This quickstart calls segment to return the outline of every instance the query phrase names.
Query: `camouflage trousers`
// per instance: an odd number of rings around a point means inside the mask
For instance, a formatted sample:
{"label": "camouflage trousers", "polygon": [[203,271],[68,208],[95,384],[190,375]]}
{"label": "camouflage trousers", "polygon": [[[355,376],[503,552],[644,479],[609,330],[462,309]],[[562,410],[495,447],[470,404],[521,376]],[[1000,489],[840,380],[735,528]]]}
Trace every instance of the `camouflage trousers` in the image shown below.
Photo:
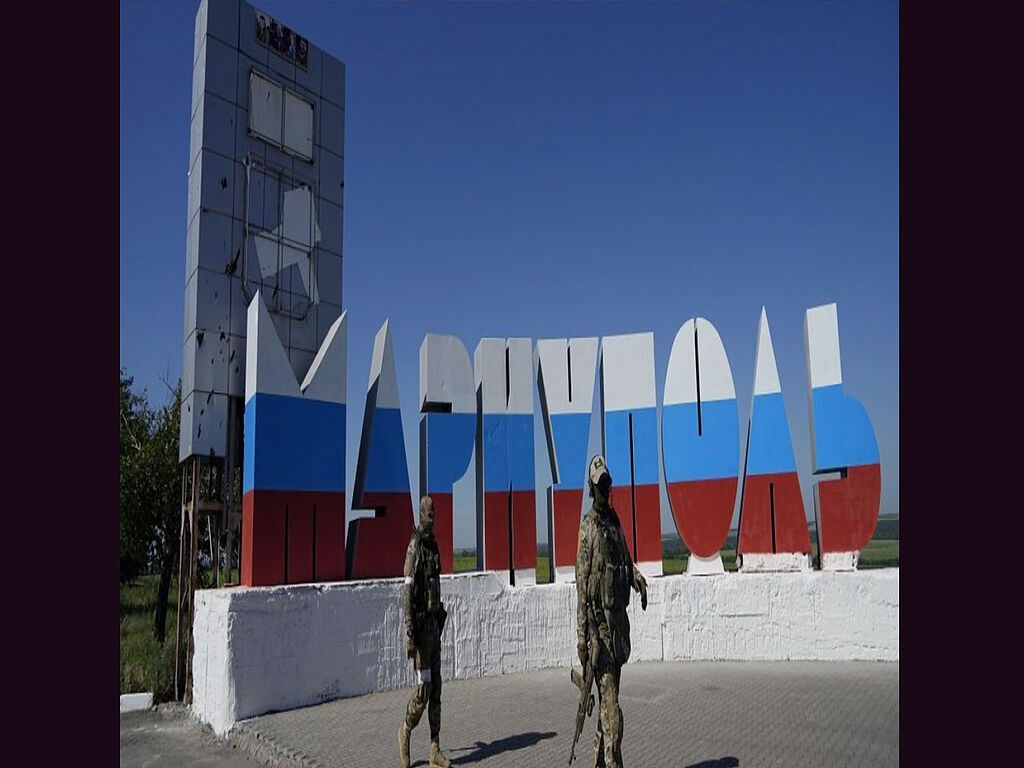
{"label": "camouflage trousers", "polygon": [[410,697],[407,704],[405,719],[406,726],[410,731],[418,725],[425,709],[428,709],[428,719],[432,741],[438,740],[439,736],[441,716],[441,695],[442,685],[440,669],[440,639],[434,632],[425,632],[418,640],[414,657],[414,665],[417,675],[417,685]]}
{"label": "camouflage trousers", "polygon": [[621,666],[613,663],[606,663],[603,657],[595,671],[595,677],[598,689],[599,701],[599,716],[595,736],[593,765],[597,768],[622,768],[621,746],[623,735],[623,715],[618,703]]}

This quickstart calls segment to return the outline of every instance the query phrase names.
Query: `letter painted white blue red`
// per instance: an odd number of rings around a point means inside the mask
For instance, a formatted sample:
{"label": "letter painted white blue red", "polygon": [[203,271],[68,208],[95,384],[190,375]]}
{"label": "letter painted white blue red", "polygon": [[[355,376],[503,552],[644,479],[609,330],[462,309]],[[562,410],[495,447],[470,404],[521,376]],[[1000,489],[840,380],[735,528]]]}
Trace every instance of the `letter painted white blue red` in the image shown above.
{"label": "letter painted white blue red", "polygon": [[808,376],[808,403],[810,415],[812,470],[814,474],[840,472],[841,478],[833,480],[821,480],[815,485],[816,511],[818,519],[819,550],[823,564],[827,553],[859,552],[870,541],[877,523],[881,494],[881,471],[876,436],[867,413],[859,401],[843,393],[837,309],[837,305],[832,303],[808,309],[805,314],[804,331],[805,357]]}
{"label": "letter painted white blue red", "polygon": [[625,537],[635,561],[644,575],[662,575],[660,501],[660,483],[657,461],[657,427],[653,332],[602,337],[600,350],[602,423],[602,450],[613,482],[611,502],[619,515]]}
{"label": "letter painted white blue red", "polygon": [[530,339],[516,338],[503,339],[485,338],[479,342],[474,355],[474,372],[478,410],[476,441],[477,457],[477,556],[481,569],[507,575],[517,585],[536,583],[536,513],[534,467],[532,363]]}
{"label": "letter painted white blue red", "polygon": [[246,379],[243,451],[243,510],[240,581],[248,587],[345,579],[345,544],[346,312],[332,324],[301,386],[296,381],[273,322],[259,292],[250,303],[247,316]]}
{"label": "letter painted white blue red", "polygon": [[747,439],[737,554],[811,553],[811,547],[801,491],[766,311],[763,307],[760,317],[755,360],[754,382]]}
{"label": "letter painted white blue red", "polygon": [[589,458],[586,453],[589,439],[598,346],[598,338],[586,338],[538,340],[534,355],[540,400],[552,477],[554,484],[547,489],[548,535],[552,561],[552,580],[574,580],[576,549],[584,495],[584,482]]}
{"label": "letter painted white blue red", "polygon": [[715,327],[703,317],[687,321],[678,331],[673,344],[667,369],[663,410],[663,462],[669,500],[677,530],[692,554],[700,558],[717,558],[728,534],[736,499],[739,468],[739,425],[734,383],[725,349]]}
{"label": "letter painted white blue red", "polygon": [[435,509],[435,536],[437,540],[443,573],[453,573],[453,484],[466,473],[473,453],[477,417],[473,374],[467,351],[461,340],[454,336],[427,333],[420,347],[419,399],[421,412],[419,440],[419,481],[420,495],[431,495]]}
{"label": "letter painted white blue red", "polygon": [[353,492],[353,509],[374,509],[375,517],[351,520],[349,528],[347,555],[349,579],[402,576],[405,552],[413,529],[413,509],[389,323],[385,321],[375,338]]}

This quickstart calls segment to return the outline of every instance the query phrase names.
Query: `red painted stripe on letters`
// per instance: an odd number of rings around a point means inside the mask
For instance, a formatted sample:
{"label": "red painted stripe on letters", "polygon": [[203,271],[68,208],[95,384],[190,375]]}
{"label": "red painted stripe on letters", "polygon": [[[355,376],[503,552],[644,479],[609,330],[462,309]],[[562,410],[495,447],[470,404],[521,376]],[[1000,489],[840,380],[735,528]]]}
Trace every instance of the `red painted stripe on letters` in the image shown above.
{"label": "red painted stripe on letters", "polygon": [[848,467],[846,478],[818,482],[818,487],[821,553],[861,550],[868,544],[876,528],[880,506],[881,477],[879,464]]}
{"label": "red painted stripe on letters", "polygon": [[411,498],[408,492],[367,492],[363,494],[361,509],[377,509],[377,516],[373,518],[362,518],[351,521],[350,532],[353,554],[349,578],[353,579],[394,577],[403,575],[405,554],[413,529],[413,518]]}
{"label": "red painted stripe on letters", "polygon": [[[484,571],[504,571],[509,569],[509,508],[508,491],[493,491],[484,493]],[[522,491],[512,491],[513,569],[536,568],[536,507],[534,489]]]}
{"label": "red painted stripe on letters", "polygon": [[[244,494],[241,552],[241,584],[248,586],[269,586],[313,581],[340,580],[344,578],[344,494],[339,492],[254,490]],[[316,572],[313,571],[313,505],[317,507],[316,536]],[[288,574],[285,573],[286,505],[288,509]]]}
{"label": "red painted stripe on letters", "polygon": [[774,496],[775,520],[775,552],[786,553],[811,553],[811,546],[797,472],[746,475],[741,512],[738,545],[738,553],[772,553],[771,503]]}
{"label": "red painted stripe on letters", "polygon": [[514,569],[523,569],[536,568],[537,563],[536,500],[534,489],[512,491],[513,565]]}
{"label": "red painted stripe on letters", "polygon": [[[660,504],[660,489],[658,484],[635,485],[634,493],[636,501],[635,523],[637,536],[635,561],[640,562],[661,562],[662,557]],[[630,528],[627,538],[632,551],[632,526],[622,521],[623,526]]]}
{"label": "red painted stripe on letters", "polygon": [[285,578],[287,584],[306,583],[313,581],[313,522],[312,505],[297,505],[289,504],[288,517],[288,557]]}
{"label": "red painted stripe on letters", "polygon": [[675,524],[681,537],[691,553],[701,557],[711,557],[720,551],[727,537],[732,517],[738,484],[738,477],[675,482],[668,482],[668,494]]}
{"label": "red painted stripe on letters", "polygon": [[343,493],[335,493],[316,501],[316,557],[314,577],[316,581],[341,581],[345,579],[345,498]]}
{"label": "red painted stripe on letters", "polygon": [[554,555],[554,567],[575,566],[577,552],[578,536],[583,495],[583,489],[553,489],[552,494],[553,499]]}

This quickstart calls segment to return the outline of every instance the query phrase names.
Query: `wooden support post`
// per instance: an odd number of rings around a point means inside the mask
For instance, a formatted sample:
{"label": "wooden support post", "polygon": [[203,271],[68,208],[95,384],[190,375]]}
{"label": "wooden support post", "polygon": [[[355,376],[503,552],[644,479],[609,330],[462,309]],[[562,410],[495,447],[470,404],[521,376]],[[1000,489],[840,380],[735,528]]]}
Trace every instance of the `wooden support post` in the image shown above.
{"label": "wooden support post", "polygon": [[190,705],[192,700],[192,640],[194,613],[194,605],[195,585],[197,574],[198,516],[198,501],[200,462],[199,457],[194,457],[193,466],[192,504],[189,513],[190,541],[189,577],[188,586],[188,610],[184,702]]}
{"label": "wooden support post", "polygon": [[179,538],[179,559],[177,577],[177,598],[175,654],[175,701],[181,701],[182,697],[183,680],[181,674],[183,667],[180,663],[181,658],[182,610],[183,575],[186,502],[188,462],[182,464],[181,498],[181,514]]}
{"label": "wooden support post", "polygon": [[219,528],[218,515],[214,514],[207,514],[208,526],[208,531],[210,542],[210,548],[211,564],[215,574],[215,583],[217,587],[221,587],[221,572],[219,562]]}

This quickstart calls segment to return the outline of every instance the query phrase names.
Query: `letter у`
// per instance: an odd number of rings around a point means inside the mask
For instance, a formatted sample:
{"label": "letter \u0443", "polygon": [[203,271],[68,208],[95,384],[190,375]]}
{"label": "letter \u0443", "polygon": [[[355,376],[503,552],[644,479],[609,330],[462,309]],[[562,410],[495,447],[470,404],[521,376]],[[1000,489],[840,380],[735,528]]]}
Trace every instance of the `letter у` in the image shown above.
{"label": "letter \u0443", "polygon": [[301,386],[297,383],[266,305],[258,291],[248,307],[245,394],[243,463],[243,513],[240,572],[240,583],[252,587],[316,581],[337,581],[345,578],[345,501],[346,353],[346,312],[332,324]]}
{"label": "letter \u0443", "polygon": [[427,333],[421,345],[419,363],[420,410],[422,414],[419,427],[419,495],[431,495],[435,509],[435,536],[437,540],[443,573],[453,573],[453,484],[466,473],[473,453],[477,417],[473,374],[466,349],[461,340],[454,336]]}
{"label": "letter \u0443", "polygon": [[851,562],[855,563],[857,554],[871,539],[878,519],[881,491],[880,459],[875,434],[866,410],[856,399],[843,394],[837,311],[836,303],[809,308],[805,313],[804,330],[805,357],[808,376],[808,403],[810,418],[812,470],[814,474],[840,472],[840,479],[819,481],[814,487],[820,558],[822,569],[830,569],[828,554],[852,553]]}
{"label": "letter \u0443", "polygon": [[718,333],[709,321],[698,317],[683,324],[674,341],[667,369],[663,410],[663,460],[669,500],[678,532],[692,554],[687,566],[687,572],[702,573],[723,572],[720,551],[728,534],[736,499],[739,467],[739,426],[734,384],[727,356]]}
{"label": "letter \u0443", "polygon": [[601,371],[602,449],[613,481],[611,502],[618,512],[628,546],[641,572],[649,576],[662,575],[660,500],[660,484],[657,463],[657,427],[653,332],[603,337],[601,341],[600,362]]}
{"label": "letter \u0443", "polygon": [[538,387],[552,477],[555,485],[547,488],[548,538],[552,561],[552,581],[570,581],[574,579],[577,538],[581,519],[588,460],[586,453],[589,439],[598,346],[598,338],[586,338],[537,340],[534,356]]}
{"label": "letter \u0443", "polygon": [[375,509],[375,517],[351,520],[347,554],[349,579],[402,576],[405,551],[413,529],[413,513],[408,470],[389,324],[386,320],[375,337],[354,485],[353,509]]}
{"label": "letter \u0443", "polygon": [[756,349],[754,379],[747,439],[739,525],[738,554],[811,553],[811,547],[801,491],[766,311],[762,307]]}
{"label": "letter \u0443", "polygon": [[476,437],[477,517],[477,554],[479,567],[484,570],[507,573],[511,584],[535,584],[537,563],[531,340],[521,338],[484,338],[479,342],[474,355],[478,420]]}

